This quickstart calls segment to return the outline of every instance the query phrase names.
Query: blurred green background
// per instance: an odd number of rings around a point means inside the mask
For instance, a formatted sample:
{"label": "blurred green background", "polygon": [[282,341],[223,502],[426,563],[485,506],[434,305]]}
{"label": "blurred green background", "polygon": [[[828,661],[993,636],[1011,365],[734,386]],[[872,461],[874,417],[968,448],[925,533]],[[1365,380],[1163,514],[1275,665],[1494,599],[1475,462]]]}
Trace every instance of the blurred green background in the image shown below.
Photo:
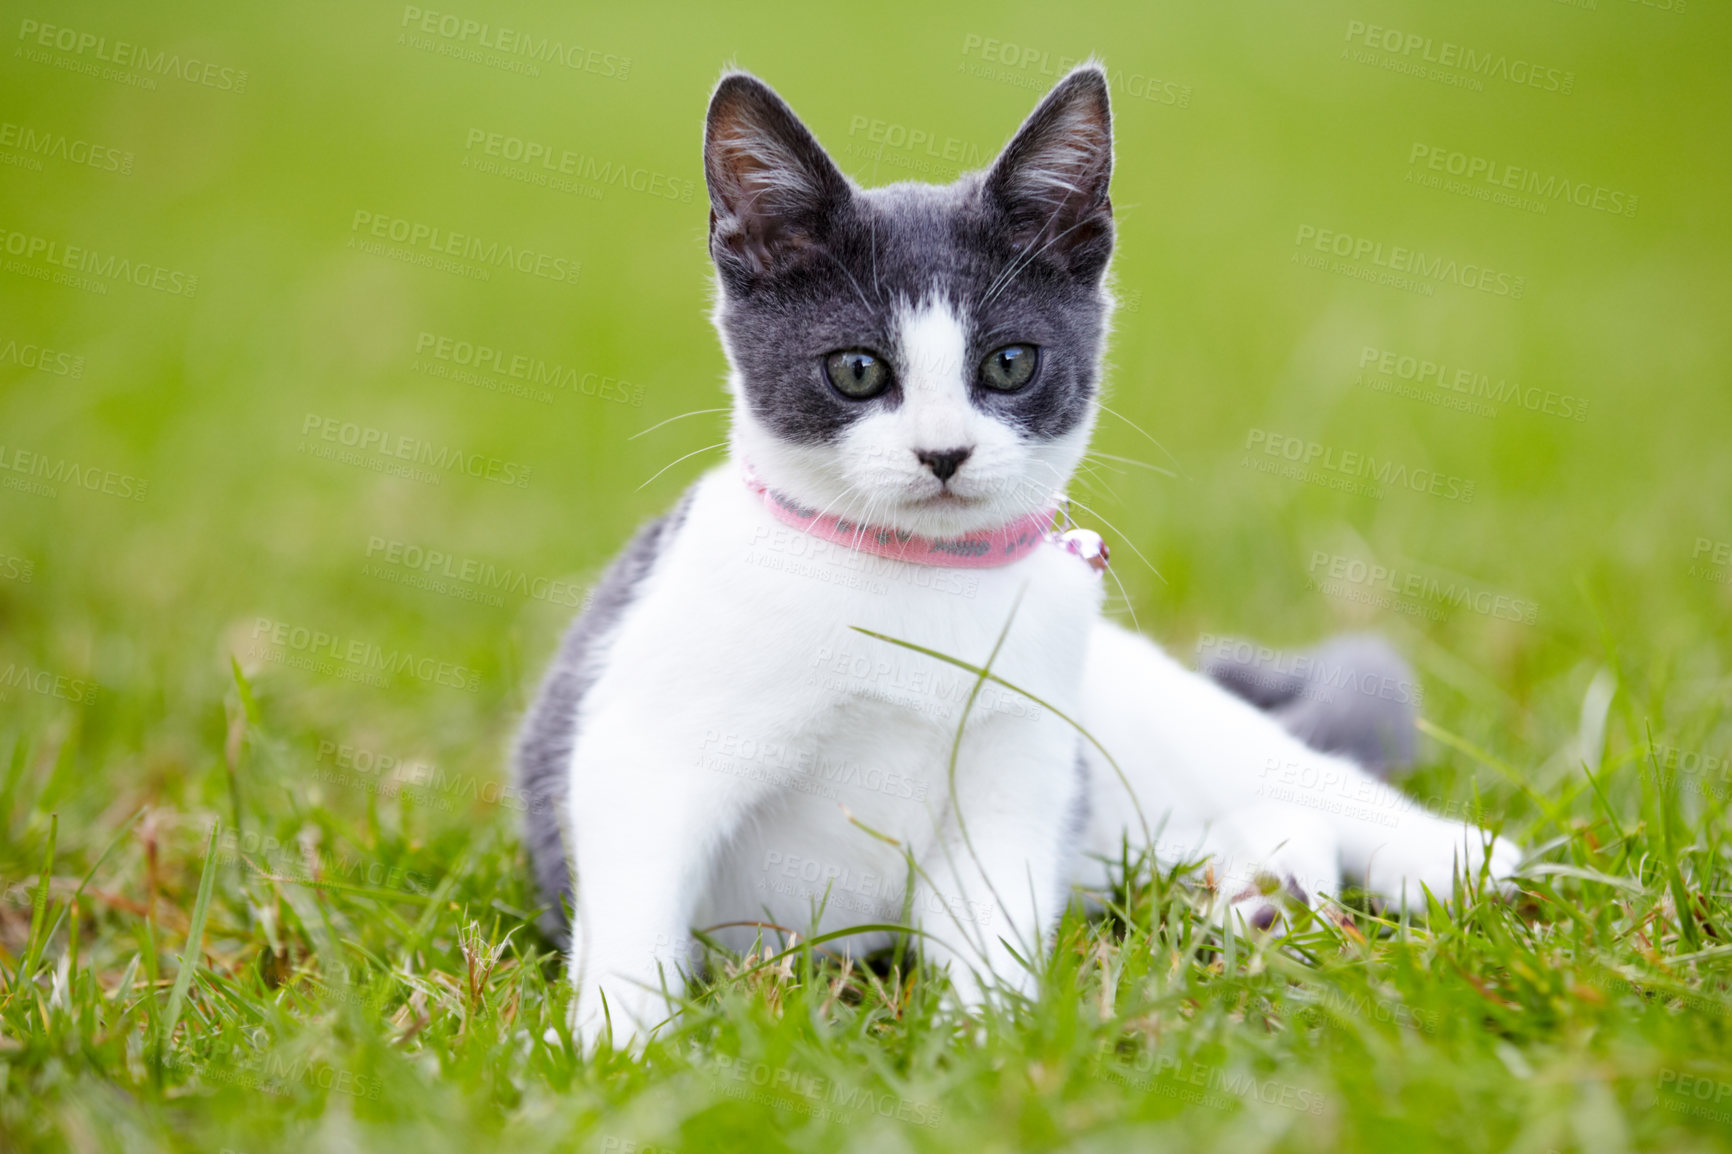
{"label": "blurred green background", "polygon": [[[708,91],[726,64],[749,68],[777,87],[860,183],[948,178],[988,160],[1068,62],[1096,53],[1113,75],[1118,313],[1099,451],[1076,493],[1115,549],[1116,609],[1188,657],[1208,633],[1293,643],[1358,625],[1390,633],[1421,667],[1428,718],[1530,768],[1572,740],[1590,681],[1602,667],[1665,689],[1651,718],[1657,739],[1723,758],[1732,634],[1732,354],[1728,291],[1732,16],[1703,0],[1157,5],[580,6],[462,0],[461,6],[7,3],[0,111],[0,731],[21,751],[0,821],[0,864],[10,885],[37,868],[45,813],[58,809],[63,844],[152,802],[222,811],[236,659],[292,741],[254,793],[359,809],[363,800],[319,780],[331,743],[500,782],[513,723],[583,588],[631,532],[719,459],[724,420],[723,398],[724,364],[712,330],[699,128]],[[464,466],[393,476],[379,451],[339,460],[347,430]],[[1448,484],[1339,487],[1342,455],[1360,454]],[[514,811],[478,803],[430,822],[511,843]],[[1271,472],[1285,450],[1315,457],[1304,478]],[[179,854],[196,864],[203,838],[191,816]],[[25,934],[14,908],[1,923],[14,950]],[[356,653],[407,662],[380,676]]]}
{"label": "blurred green background", "polygon": [[[1723,673],[1727,587],[1688,574],[1698,542],[1732,538],[1728,313],[1728,18],[1718,6],[1528,1],[1439,12],[1421,5],[884,8],[820,11],[331,5],[242,13],[225,6],[12,8],[4,70],[4,338],[20,350],[0,365],[7,481],[68,464],[147,480],[142,501],[59,483],[56,496],[0,489],[0,550],[29,563],[29,580],[0,580],[1,660],[101,684],[85,719],[118,715],[141,768],[171,765],[237,656],[264,649],[258,618],[438,659],[479,674],[473,694],[403,676],[383,690],[297,670],[278,672],[310,712],[351,716],[386,747],[498,763],[499,747],[574,598],[533,586],[591,576],[640,521],[665,507],[720,451],[657,470],[723,438],[723,414],[697,415],[633,438],[668,417],[722,405],[723,362],[711,329],[699,126],[709,86],[730,61],[776,84],[859,182],[949,178],[990,158],[1062,66],[1094,52],[1113,73],[1116,116],[1119,314],[1098,448],[1177,475],[1104,461],[1077,490],[1120,549],[1117,573],[1144,628],[1181,647],[1197,632],[1239,632],[1287,642],[1367,619],[1399,635],[1442,683],[1517,726],[1524,698],[1595,657],[1602,627],[1623,644],[1690,654],[1694,678]],[[1320,551],[1534,603],[1533,624],[1460,609],[1436,622],[1308,588]],[[1471,502],[1394,487],[1377,499],[1261,472],[1243,464],[1261,431],[1475,482]],[[1520,300],[1459,277],[1425,281],[1431,295],[1305,266],[1323,230],[1523,278]],[[434,485],[312,455],[345,423],[530,470],[523,487],[449,470]],[[496,605],[399,583],[428,569],[391,562],[382,540],[528,576],[531,588]],[[1582,420],[1361,369],[1367,348],[1468,371],[1545,407],[1544,390],[1586,403]],[[66,246],[197,277],[195,296],[83,272],[101,291],[38,279],[65,268]],[[459,256],[462,272],[414,264],[453,234],[575,265],[574,282]],[[1522,206],[1423,184],[1471,161],[1530,189]],[[73,719],[53,695],[11,691],[8,712]],[[77,357],[77,376],[25,367],[31,345]],[[373,234],[375,220],[438,231],[403,245]],[[468,344],[500,351],[471,381],[456,375]],[[15,233],[61,247],[20,257]]]}

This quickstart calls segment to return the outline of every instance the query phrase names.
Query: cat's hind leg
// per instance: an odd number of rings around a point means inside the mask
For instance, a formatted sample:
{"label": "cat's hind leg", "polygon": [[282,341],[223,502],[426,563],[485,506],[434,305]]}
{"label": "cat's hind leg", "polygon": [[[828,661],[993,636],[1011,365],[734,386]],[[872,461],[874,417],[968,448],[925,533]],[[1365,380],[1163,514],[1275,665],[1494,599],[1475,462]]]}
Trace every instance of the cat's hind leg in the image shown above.
{"label": "cat's hind leg", "polygon": [[[1199,645],[1206,676],[1260,709],[1315,751],[1338,755],[1358,764],[1368,774],[1385,779],[1413,764],[1420,689],[1415,671],[1385,639],[1372,634],[1341,634],[1304,651],[1281,651],[1237,639],[1205,637]],[[1338,794],[1349,801],[1336,807],[1345,876],[1392,905],[1418,908],[1425,889],[1448,901],[1458,876],[1474,877],[1483,864],[1500,884],[1518,868],[1521,852],[1511,843],[1473,827],[1433,816],[1392,788],[1377,786],[1344,774]]]}
{"label": "cat's hind leg", "polygon": [[1308,892],[1339,895],[1343,876],[1389,901],[1417,908],[1424,887],[1448,901],[1457,874],[1475,877],[1483,863],[1501,885],[1518,866],[1520,853],[1508,843],[1494,841],[1475,827],[1442,819],[1345,757],[1316,751],[1298,739],[1275,718],[1205,676],[1185,668],[1145,638],[1103,621],[1095,627],[1085,679],[1083,722],[1117,762],[1117,770],[1095,750],[1088,751],[1093,799],[1088,849],[1095,858],[1114,859],[1127,839],[1134,851],[1148,845],[1162,863],[1183,855],[1163,852],[1170,828],[1197,834],[1210,855],[1238,855],[1240,875],[1265,863],[1279,880],[1278,859],[1289,858],[1318,881]]}

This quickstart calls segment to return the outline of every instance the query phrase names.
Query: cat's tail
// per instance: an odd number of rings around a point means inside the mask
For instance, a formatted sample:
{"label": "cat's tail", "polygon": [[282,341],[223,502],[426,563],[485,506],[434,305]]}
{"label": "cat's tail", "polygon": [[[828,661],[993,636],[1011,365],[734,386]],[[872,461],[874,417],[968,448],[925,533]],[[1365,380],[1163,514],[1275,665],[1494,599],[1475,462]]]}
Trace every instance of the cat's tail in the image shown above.
{"label": "cat's tail", "polygon": [[1268,713],[1313,749],[1350,758],[1384,779],[1411,766],[1415,757],[1415,736],[1420,687],[1413,669],[1385,639],[1372,634],[1341,634],[1304,651],[1279,651],[1244,640],[1205,636],[1199,644],[1203,672],[1223,687]]}

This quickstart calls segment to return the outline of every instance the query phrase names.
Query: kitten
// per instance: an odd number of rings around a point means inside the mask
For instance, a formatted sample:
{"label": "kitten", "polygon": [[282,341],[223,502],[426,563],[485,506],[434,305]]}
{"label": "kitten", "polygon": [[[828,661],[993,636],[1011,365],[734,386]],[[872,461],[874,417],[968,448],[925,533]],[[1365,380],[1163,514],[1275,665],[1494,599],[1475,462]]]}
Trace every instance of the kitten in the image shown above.
{"label": "kitten", "polygon": [[[585,1046],[643,1037],[665,1018],[693,960],[692,928],[743,951],[770,926],[810,934],[897,923],[918,925],[924,958],[948,970],[962,1007],[978,1006],[993,989],[1032,993],[1035,960],[1076,884],[1101,885],[1125,842],[1164,861],[1211,856],[1221,896],[1217,914],[1272,928],[1286,903],[1338,891],[1344,875],[1410,906],[1486,864],[1500,881],[1518,864],[1514,847],[1416,809],[1349,760],[1314,751],[1257,707],[1100,616],[1102,554],[1087,534],[1047,532],[1094,426],[1111,301],[1103,283],[1113,245],[1111,121],[1105,73],[1085,64],[1054,86],[989,169],[942,187],[911,183],[862,190],[843,175],[788,105],[753,76],[727,74],[709,103],[704,152],[717,297],[713,318],[731,366],[731,456],[628,544],[566,637],[526,721],[517,756],[531,805],[528,844],[550,931],[565,941],[567,903],[574,1026]],[[830,950],[868,952],[893,940],[882,927],[829,941]],[[990,682],[933,654],[992,669]]]}

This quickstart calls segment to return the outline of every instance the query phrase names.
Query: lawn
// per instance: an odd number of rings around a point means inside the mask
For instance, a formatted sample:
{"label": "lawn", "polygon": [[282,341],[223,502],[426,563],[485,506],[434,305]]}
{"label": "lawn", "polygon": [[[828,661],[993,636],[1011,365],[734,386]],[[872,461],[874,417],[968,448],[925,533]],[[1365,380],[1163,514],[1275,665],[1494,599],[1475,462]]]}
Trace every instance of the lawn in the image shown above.
{"label": "lawn", "polygon": [[[1732,15],[1703,0],[1475,0],[1470,4],[863,6],[828,13],[763,4],[678,10],[464,0],[460,11],[395,5],[12,5],[0,69],[0,1150],[1019,1150],[1613,1151],[1732,1149],[1732,218]],[[561,964],[536,927],[507,755],[514,727],[561,630],[614,550],[721,456],[724,362],[710,326],[700,122],[709,87],[731,61],[778,86],[857,181],[942,180],[986,163],[1062,67],[1096,53],[1114,78],[1118,312],[1097,458],[1074,494],[1114,549],[1112,611],[1191,660],[1221,636],[1295,646],[1350,627],[1389,635],[1420,671],[1420,761],[1403,794],[1498,830],[1529,850],[1517,895],[1390,915],[1347,896],[1279,943],[1219,933],[1197,918],[1208,870],[1129,863],[1102,916],[1070,915],[1042,965],[1041,998],[970,1022],[944,1007],[944,979],[900,955],[863,968],[811,947],[711,958],[709,979],[647,1053],[580,1058],[563,1034]]]}

